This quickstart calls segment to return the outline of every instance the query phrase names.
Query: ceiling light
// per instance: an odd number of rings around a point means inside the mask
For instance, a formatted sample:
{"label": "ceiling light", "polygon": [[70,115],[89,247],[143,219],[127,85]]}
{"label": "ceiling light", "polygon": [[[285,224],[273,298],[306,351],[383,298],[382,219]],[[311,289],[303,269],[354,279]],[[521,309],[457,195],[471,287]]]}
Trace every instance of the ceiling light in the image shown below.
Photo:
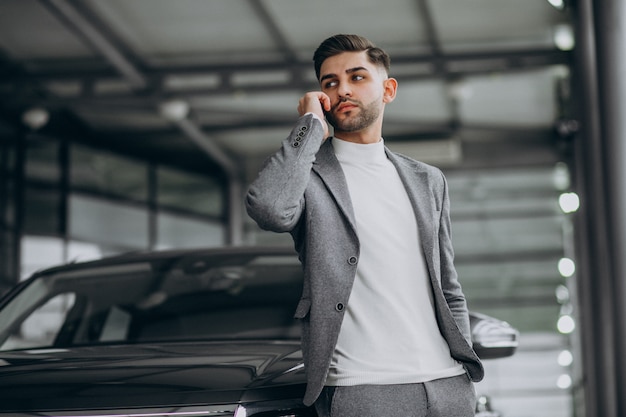
{"label": "ceiling light", "polygon": [[558,269],[560,274],[564,277],[569,277],[573,275],[576,269],[575,264],[573,260],[568,258],[561,258],[558,263]]}
{"label": "ceiling light", "polygon": [[580,200],[577,194],[573,192],[563,193],[559,196],[559,205],[561,209],[564,213],[572,213],[577,211],[580,206]]}
{"label": "ceiling light", "polygon": [[33,130],[37,130],[43,127],[48,123],[50,115],[46,109],[37,107],[36,108],[32,108],[26,111],[22,115],[22,120],[23,124]]}
{"label": "ceiling light", "polygon": [[560,304],[564,304],[570,301],[570,294],[569,289],[565,286],[561,284],[562,285],[558,285],[555,291],[556,298],[559,303]]}
{"label": "ceiling light", "polygon": [[184,119],[188,116],[190,110],[190,106],[186,101],[179,99],[173,99],[160,104],[159,109],[160,114],[169,121],[175,122],[180,121]]}
{"label": "ceiling light", "polygon": [[576,326],[575,321],[569,314],[565,314],[560,317],[559,318],[557,322],[557,328],[560,333],[565,334],[569,334],[573,332]]}
{"label": "ceiling light", "polygon": [[554,42],[558,49],[565,51],[569,51],[573,49],[575,44],[574,36],[573,31],[571,26],[567,24],[563,24],[561,25],[557,25],[554,29]]}
{"label": "ceiling light", "polygon": [[557,361],[560,366],[565,367],[570,366],[573,362],[573,357],[572,353],[568,350],[564,350],[559,353]]}
{"label": "ceiling light", "polygon": [[564,9],[565,5],[564,1],[562,0],[547,0],[551,5],[557,9],[562,10]]}
{"label": "ceiling light", "polygon": [[557,380],[557,384],[558,388],[563,389],[567,389],[571,387],[572,381],[571,377],[566,374],[564,374],[559,376]]}

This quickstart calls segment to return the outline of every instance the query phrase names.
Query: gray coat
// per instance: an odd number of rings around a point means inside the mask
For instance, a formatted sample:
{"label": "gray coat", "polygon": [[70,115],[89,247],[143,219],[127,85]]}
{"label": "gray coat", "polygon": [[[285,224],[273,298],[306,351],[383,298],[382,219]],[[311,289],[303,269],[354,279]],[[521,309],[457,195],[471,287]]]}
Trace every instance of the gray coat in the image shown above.
{"label": "gray coat", "polygon": [[[294,316],[303,322],[302,349],[308,384],[303,403],[309,405],[314,402],[323,388],[355,276],[359,255],[360,244],[356,231],[353,211],[344,174],[332,148],[331,139],[324,141],[322,126],[311,114],[301,117],[279,151],[268,159],[249,189],[245,201],[248,213],[262,229],[291,233],[304,270],[305,279],[302,296]],[[484,373],[481,362],[472,349],[467,305],[453,263],[453,251],[450,236],[449,204],[446,181],[439,169],[392,152],[386,149],[387,156],[395,166],[404,184],[414,209],[434,296],[436,315],[439,327],[451,350],[452,356],[462,364],[473,381],[480,381]]]}

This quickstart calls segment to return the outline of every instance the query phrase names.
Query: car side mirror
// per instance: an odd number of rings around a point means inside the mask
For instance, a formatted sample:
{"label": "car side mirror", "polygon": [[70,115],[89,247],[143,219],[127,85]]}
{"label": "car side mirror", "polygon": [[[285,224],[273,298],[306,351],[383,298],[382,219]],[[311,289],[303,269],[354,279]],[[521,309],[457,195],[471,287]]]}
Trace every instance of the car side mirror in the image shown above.
{"label": "car side mirror", "polygon": [[477,355],[482,359],[492,359],[508,357],[514,355],[519,343],[519,331],[506,322],[484,314],[470,312],[470,324],[473,347]]}

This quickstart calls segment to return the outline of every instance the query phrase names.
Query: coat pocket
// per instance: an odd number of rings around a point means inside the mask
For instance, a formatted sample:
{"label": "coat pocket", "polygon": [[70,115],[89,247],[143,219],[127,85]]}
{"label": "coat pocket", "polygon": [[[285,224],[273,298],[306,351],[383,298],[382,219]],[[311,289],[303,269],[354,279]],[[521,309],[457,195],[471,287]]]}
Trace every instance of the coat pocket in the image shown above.
{"label": "coat pocket", "polygon": [[296,310],[294,314],[294,318],[298,319],[302,319],[306,317],[308,314],[310,310],[311,304],[311,300],[307,298],[302,298],[299,302],[297,306]]}

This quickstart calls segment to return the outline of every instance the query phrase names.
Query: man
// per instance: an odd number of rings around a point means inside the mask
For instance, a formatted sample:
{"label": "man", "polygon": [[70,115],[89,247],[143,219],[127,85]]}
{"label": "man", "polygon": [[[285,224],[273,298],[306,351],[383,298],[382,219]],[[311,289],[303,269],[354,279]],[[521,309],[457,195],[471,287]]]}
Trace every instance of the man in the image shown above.
{"label": "man", "polygon": [[[321,91],[307,92],[298,103],[300,118],[278,152],[270,157],[250,187],[245,202],[249,214],[263,229],[291,233],[305,273],[303,293],[295,315],[303,324],[302,348],[308,384],[303,403],[314,404],[320,416],[342,417],[419,416],[474,416],[475,393],[472,382],[482,380],[483,367],[472,349],[467,306],[453,263],[447,185],[440,170],[387,150],[381,135],[385,105],[395,100],[398,82],[388,76],[389,56],[366,39],[355,35],[337,35],[323,41],[313,56]],[[334,135],[329,138],[325,119],[334,127]]]}

